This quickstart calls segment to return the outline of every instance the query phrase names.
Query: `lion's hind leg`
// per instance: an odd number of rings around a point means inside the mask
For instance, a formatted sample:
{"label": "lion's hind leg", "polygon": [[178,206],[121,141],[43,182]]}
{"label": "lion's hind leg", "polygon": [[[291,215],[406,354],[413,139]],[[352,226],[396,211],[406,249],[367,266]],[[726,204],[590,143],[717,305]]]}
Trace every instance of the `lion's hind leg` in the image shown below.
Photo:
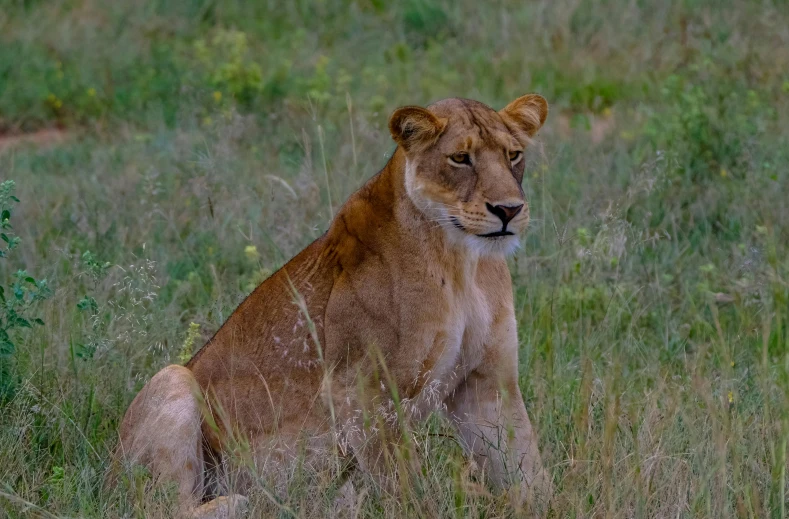
{"label": "lion's hind leg", "polygon": [[120,430],[120,441],[116,455],[124,466],[141,465],[148,469],[155,481],[176,483],[178,489],[179,507],[184,513],[199,504],[204,492],[204,457],[201,427],[202,417],[199,400],[199,389],[191,371],[182,366],[171,365],[158,372],[143,388],[135,398],[124,416]]}

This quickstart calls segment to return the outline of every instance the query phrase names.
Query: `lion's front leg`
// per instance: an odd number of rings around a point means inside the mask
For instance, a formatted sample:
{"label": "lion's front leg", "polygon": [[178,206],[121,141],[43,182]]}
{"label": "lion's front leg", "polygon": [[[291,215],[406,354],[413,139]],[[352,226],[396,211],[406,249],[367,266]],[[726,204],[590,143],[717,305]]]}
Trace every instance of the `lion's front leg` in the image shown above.
{"label": "lion's front leg", "polygon": [[397,409],[392,399],[384,394],[379,394],[377,398],[372,399],[362,398],[351,400],[352,405],[339,407],[338,439],[342,455],[353,455],[356,466],[368,474],[384,492],[395,494],[408,480],[411,474],[416,473],[418,462],[410,451],[408,428],[405,418]]}
{"label": "lion's front leg", "polygon": [[[542,464],[536,435],[531,425],[514,373],[501,375],[501,370],[481,368],[471,373],[467,379],[447,401],[448,414],[454,422],[467,449],[495,485],[513,490],[519,504],[525,502],[532,516],[541,517],[546,514],[553,488],[550,476]],[[505,371],[513,371],[517,363],[514,359],[501,360]]]}

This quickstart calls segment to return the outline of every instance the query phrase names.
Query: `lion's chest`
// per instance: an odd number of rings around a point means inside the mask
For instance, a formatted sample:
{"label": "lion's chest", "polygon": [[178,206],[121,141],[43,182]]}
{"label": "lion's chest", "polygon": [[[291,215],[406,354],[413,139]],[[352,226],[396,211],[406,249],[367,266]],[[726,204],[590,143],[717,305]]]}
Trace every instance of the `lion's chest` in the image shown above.
{"label": "lion's chest", "polygon": [[425,313],[437,314],[436,310],[441,310],[440,316],[425,325],[421,355],[414,359],[420,361],[418,366],[414,366],[416,375],[410,392],[412,411],[417,416],[423,416],[439,408],[443,402],[481,361],[490,332],[493,312],[483,290],[473,283],[443,290],[441,303]]}

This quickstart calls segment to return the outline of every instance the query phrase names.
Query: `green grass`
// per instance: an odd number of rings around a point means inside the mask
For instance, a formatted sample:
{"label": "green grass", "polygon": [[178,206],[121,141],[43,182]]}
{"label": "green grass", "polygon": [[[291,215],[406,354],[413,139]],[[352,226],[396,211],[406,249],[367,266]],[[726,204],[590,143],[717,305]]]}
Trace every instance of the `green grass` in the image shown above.
{"label": "green grass", "polygon": [[[394,146],[386,128],[388,114],[399,105],[427,103],[448,96],[471,97],[498,107],[524,93],[538,91],[551,102],[551,114],[532,152],[524,184],[535,220],[523,247],[511,261],[521,342],[521,387],[557,488],[556,505],[559,517],[783,517],[787,514],[786,441],[789,434],[789,70],[789,10],[782,0],[748,2],[591,0],[519,2],[334,0],[254,3],[210,0],[128,2],[4,0],[0,19],[0,180],[15,179],[18,202],[1,200],[10,210],[8,237],[22,239],[0,262],[0,284],[6,287],[0,327],[9,337],[0,350],[0,517],[167,517],[172,494],[144,491],[145,474],[109,493],[101,485],[123,411],[146,380],[167,363],[177,362],[192,322],[198,323],[202,340],[216,330],[253,287],[327,228],[331,210],[383,166]],[[502,517],[512,513],[505,499],[484,487],[436,418],[416,432],[424,476],[397,496],[381,495],[360,476],[365,497],[358,505],[360,517]],[[250,496],[256,514],[322,518],[336,492],[321,474],[296,470],[283,503],[272,505],[264,480]],[[9,136],[61,129],[62,141],[2,144]],[[14,277],[23,268],[35,282]]]}

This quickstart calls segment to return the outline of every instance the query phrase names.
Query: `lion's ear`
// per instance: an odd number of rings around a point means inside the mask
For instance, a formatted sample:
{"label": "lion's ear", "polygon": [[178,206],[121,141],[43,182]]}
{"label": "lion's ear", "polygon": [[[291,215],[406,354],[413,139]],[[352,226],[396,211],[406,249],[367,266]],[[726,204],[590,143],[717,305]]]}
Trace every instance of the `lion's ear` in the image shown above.
{"label": "lion's ear", "polygon": [[439,118],[424,108],[413,106],[407,106],[395,110],[389,121],[389,129],[394,140],[408,152],[424,150],[434,143],[440,136],[446,126],[446,119]]}
{"label": "lion's ear", "polygon": [[544,97],[537,94],[528,94],[518,98],[510,103],[503,109],[499,113],[507,122],[512,124],[517,132],[525,134],[526,138],[518,137],[519,140],[526,141],[535,134],[543,125],[548,115],[548,104]]}

